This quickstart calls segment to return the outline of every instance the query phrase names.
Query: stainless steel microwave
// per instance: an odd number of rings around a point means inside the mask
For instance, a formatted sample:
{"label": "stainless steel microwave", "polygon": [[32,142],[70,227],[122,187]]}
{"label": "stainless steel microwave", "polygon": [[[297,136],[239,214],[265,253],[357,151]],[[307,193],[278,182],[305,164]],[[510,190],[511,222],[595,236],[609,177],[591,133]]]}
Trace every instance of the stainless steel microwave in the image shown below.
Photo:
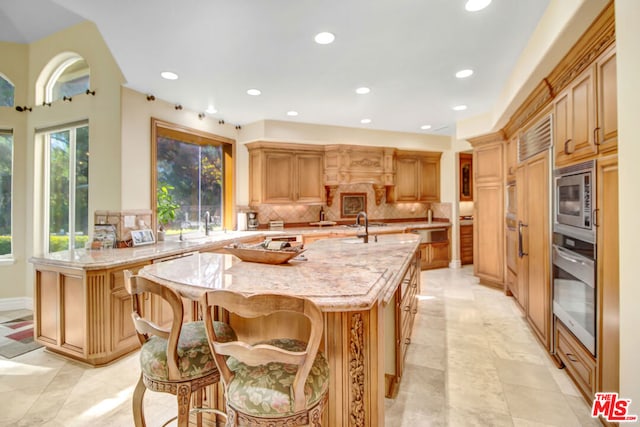
{"label": "stainless steel microwave", "polygon": [[595,161],[590,161],[557,169],[554,172],[555,187],[554,192],[554,213],[554,231],[593,243],[595,243],[594,209],[593,205],[595,198],[595,184],[594,179]]}

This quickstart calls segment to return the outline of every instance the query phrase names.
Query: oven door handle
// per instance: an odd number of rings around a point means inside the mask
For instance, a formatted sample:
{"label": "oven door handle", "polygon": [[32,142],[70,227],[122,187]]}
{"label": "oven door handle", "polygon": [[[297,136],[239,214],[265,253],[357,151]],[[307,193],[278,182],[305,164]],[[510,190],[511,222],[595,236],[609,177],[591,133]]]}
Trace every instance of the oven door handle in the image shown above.
{"label": "oven door handle", "polygon": [[518,221],[518,258],[522,258],[529,255],[523,251],[523,239],[522,228],[524,227],[528,227],[528,225],[523,223],[521,222],[523,221]]}
{"label": "oven door handle", "polygon": [[558,256],[562,258],[567,261],[574,263],[579,264],[586,267],[593,268],[594,264],[592,260],[585,260],[575,257],[577,256],[572,256],[573,252],[562,247],[554,245],[555,250],[556,249]]}

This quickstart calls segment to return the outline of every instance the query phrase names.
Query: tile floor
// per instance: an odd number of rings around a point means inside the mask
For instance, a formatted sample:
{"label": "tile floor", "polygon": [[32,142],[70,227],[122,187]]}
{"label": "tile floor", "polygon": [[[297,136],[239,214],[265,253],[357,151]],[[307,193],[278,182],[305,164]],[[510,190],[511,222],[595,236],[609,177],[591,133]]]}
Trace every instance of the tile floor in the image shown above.
{"label": "tile floor", "polygon": [[[477,284],[470,267],[456,270],[445,269],[423,272],[422,290],[404,377],[397,398],[385,401],[386,425],[392,427],[461,426],[567,427],[576,426],[600,426],[599,422],[589,417],[589,409],[563,370],[558,370],[534,338],[514,301],[500,292]],[[0,359],[0,426],[48,426],[52,427],[91,426],[132,426],[130,400],[139,372],[137,353],[133,354],[105,368],[91,368],[62,358],[39,349],[10,360]],[[149,426],[160,425],[175,412],[174,396],[149,392],[145,403]],[[17,313],[0,313],[0,323]]]}

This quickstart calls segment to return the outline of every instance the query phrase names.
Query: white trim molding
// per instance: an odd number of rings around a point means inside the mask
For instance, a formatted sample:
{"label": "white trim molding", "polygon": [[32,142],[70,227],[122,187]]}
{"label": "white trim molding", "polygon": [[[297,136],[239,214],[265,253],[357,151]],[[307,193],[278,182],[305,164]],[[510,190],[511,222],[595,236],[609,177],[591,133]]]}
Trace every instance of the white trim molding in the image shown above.
{"label": "white trim molding", "polygon": [[17,297],[13,298],[0,298],[0,311],[8,311],[13,310],[24,309],[33,310],[33,297]]}
{"label": "white trim molding", "polygon": [[461,260],[457,260],[453,259],[449,264],[449,268],[454,269],[458,269],[462,267]]}

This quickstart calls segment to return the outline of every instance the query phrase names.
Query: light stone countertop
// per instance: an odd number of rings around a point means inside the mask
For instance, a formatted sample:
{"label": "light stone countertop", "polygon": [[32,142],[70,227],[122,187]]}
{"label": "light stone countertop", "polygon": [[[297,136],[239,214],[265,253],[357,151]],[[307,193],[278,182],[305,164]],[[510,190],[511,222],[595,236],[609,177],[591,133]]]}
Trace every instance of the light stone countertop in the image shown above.
{"label": "light stone countertop", "polygon": [[[211,232],[209,236],[198,235],[194,236],[186,235],[185,241],[169,240],[151,245],[117,249],[91,250],[84,249],[68,250],[32,257],[28,260],[34,264],[40,264],[87,270],[93,270],[116,267],[137,262],[143,262],[175,256],[186,253],[201,251],[211,251],[236,242],[244,242],[256,239],[262,239],[277,236],[305,235],[310,236],[324,234],[334,237],[347,237],[354,236],[365,227],[355,228],[342,225],[323,227],[315,226],[295,228],[285,228],[281,230],[231,231],[225,232],[221,231]],[[385,226],[369,226],[369,235],[395,233],[403,233],[409,229],[449,227],[452,223],[440,221],[429,222],[412,222],[389,223]]]}
{"label": "light stone countertop", "polygon": [[419,246],[419,237],[412,234],[390,234],[378,236],[378,243],[371,240],[366,245],[359,239],[352,238],[319,240],[309,244],[303,254],[308,261],[290,260],[288,264],[274,265],[243,262],[231,255],[211,253],[201,253],[147,266],[140,270],[139,274],[171,287],[187,298],[196,300],[206,291],[212,289],[227,289],[244,293],[278,293],[291,294],[310,298],[324,311],[352,311],[369,309],[380,300],[386,304],[392,297]]}

